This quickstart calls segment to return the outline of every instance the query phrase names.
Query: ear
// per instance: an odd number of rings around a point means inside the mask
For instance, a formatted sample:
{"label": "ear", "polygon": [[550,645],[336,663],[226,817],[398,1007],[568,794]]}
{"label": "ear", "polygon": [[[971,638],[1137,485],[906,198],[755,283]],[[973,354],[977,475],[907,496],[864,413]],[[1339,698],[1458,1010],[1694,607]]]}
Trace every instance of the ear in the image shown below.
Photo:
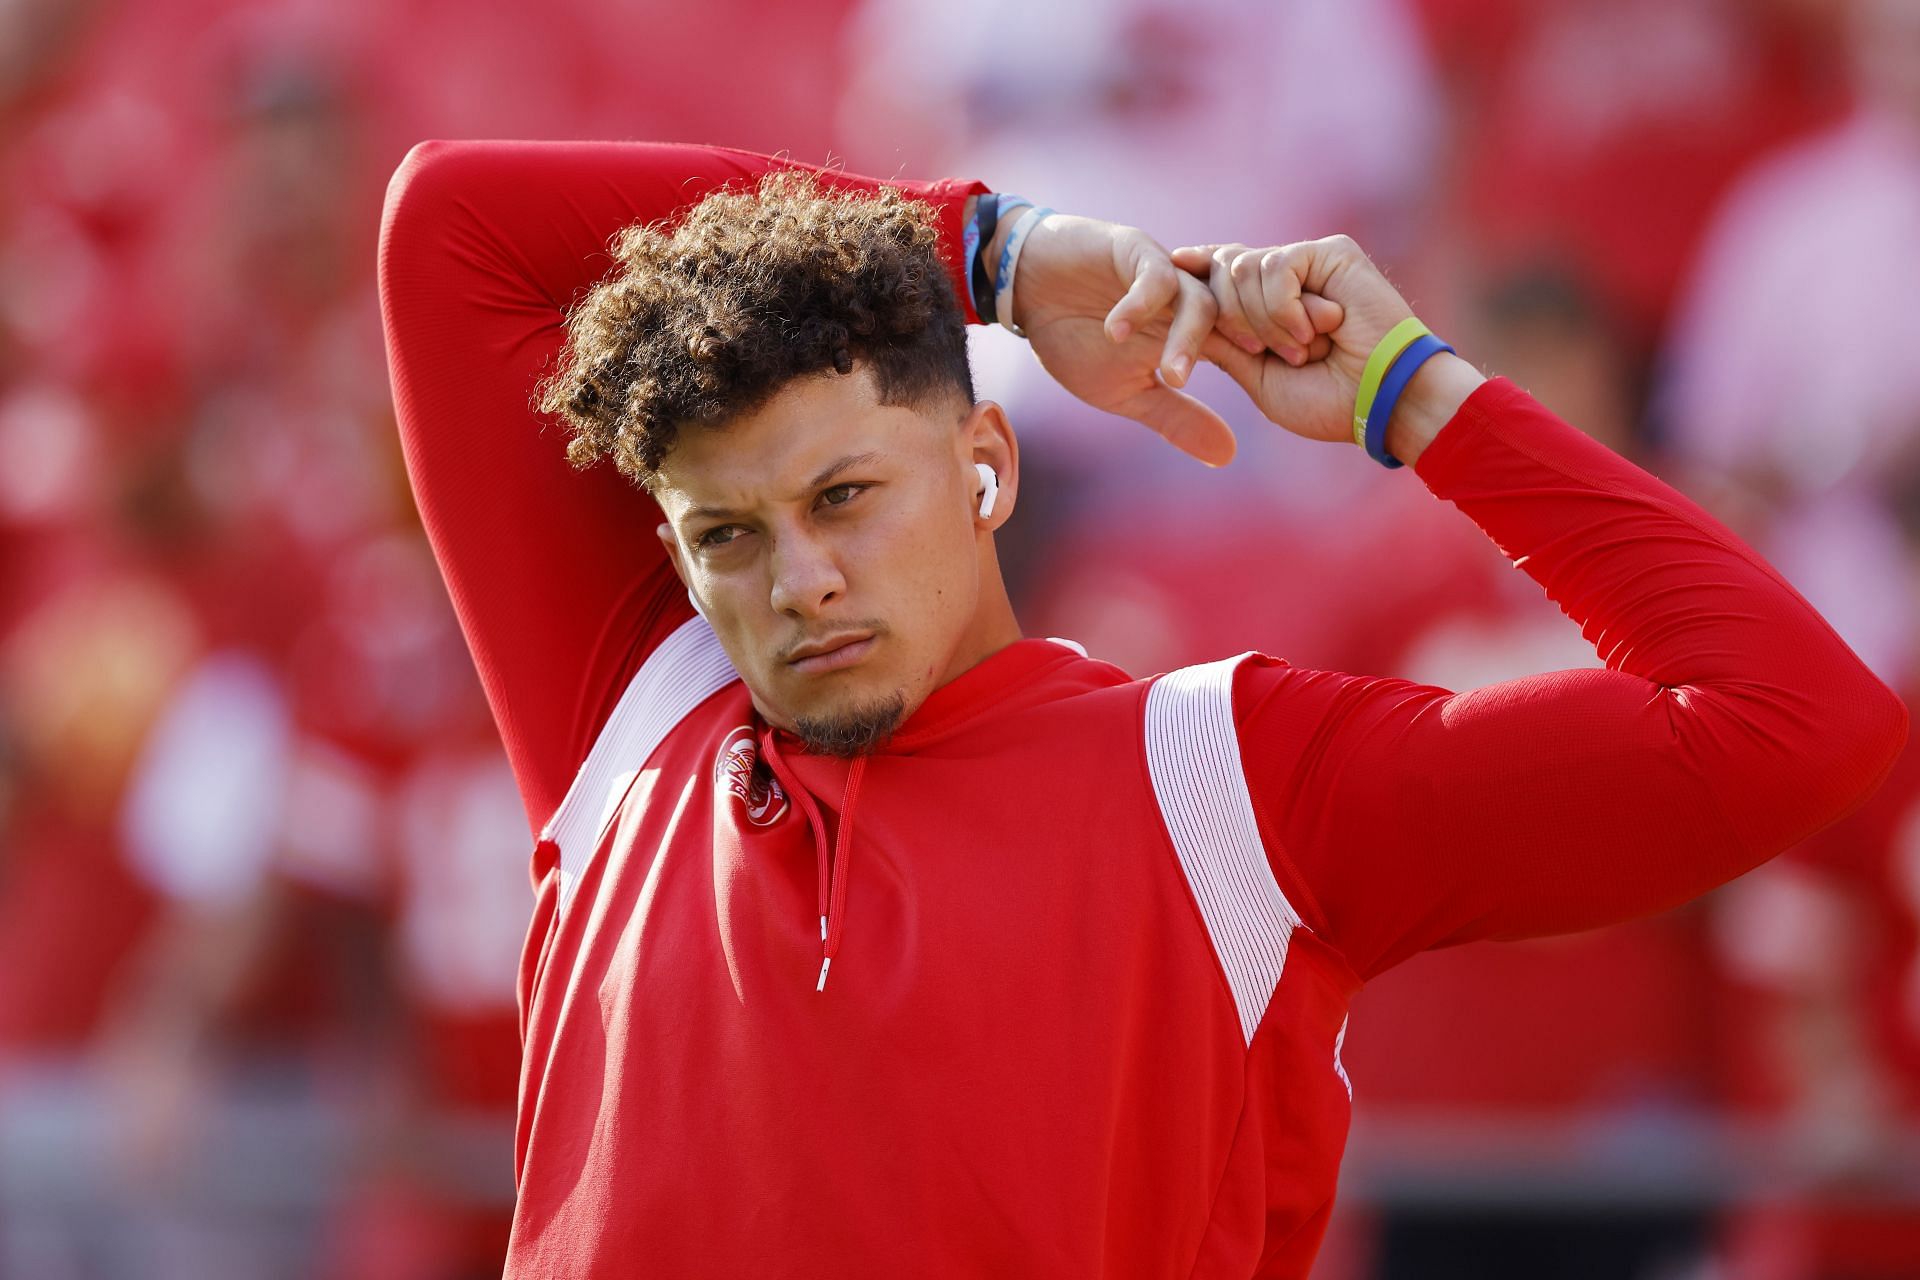
{"label": "ear", "polygon": [[680,546],[670,524],[663,522],[657,526],[656,532],[667,552],[668,559],[676,574],[685,588],[688,601],[696,613],[704,617],[704,609],[688,581]]}
{"label": "ear", "polygon": [[669,522],[661,522],[655,530],[666,552],[669,560],[676,574],[684,585],[690,588],[679,542]]}
{"label": "ear", "polygon": [[[1003,408],[995,402],[982,400],[974,404],[961,424],[959,443],[969,511],[979,532],[992,533],[1004,525],[1016,506],[1019,486],[1018,461],[1018,444]],[[993,469],[998,481],[998,491],[990,515],[982,517],[979,513],[983,488],[974,464],[983,464]]]}

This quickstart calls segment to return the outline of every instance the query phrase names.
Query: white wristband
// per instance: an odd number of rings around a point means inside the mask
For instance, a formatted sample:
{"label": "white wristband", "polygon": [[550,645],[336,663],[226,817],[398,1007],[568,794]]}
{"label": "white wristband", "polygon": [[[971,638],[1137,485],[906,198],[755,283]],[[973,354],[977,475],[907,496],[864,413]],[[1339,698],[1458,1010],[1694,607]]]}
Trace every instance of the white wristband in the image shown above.
{"label": "white wristband", "polygon": [[994,285],[994,307],[996,321],[1018,336],[1025,338],[1025,332],[1014,323],[1014,285],[1019,255],[1027,237],[1041,220],[1055,212],[1052,208],[1030,207],[1023,211],[1012,227],[1001,253]]}

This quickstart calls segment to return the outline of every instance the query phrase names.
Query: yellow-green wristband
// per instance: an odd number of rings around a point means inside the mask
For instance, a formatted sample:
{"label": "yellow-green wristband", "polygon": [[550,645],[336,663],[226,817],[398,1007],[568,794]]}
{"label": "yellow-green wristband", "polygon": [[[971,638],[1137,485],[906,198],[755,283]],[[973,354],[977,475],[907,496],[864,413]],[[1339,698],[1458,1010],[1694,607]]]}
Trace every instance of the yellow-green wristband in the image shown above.
{"label": "yellow-green wristband", "polygon": [[1431,332],[1418,318],[1408,317],[1391,328],[1373,350],[1364,367],[1357,395],[1353,421],[1353,438],[1356,445],[1364,448],[1366,423],[1384,377],[1396,359],[1414,342]]}

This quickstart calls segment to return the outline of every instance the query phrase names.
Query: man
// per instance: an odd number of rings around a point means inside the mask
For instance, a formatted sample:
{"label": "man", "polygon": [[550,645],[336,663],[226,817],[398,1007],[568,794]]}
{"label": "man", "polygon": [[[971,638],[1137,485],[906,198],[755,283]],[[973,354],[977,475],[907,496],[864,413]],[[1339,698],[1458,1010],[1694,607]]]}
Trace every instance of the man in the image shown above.
{"label": "man", "polygon": [[[1740,873],[1861,802],[1906,738],[1906,710],[1774,571],[1699,508],[1500,382],[1443,353],[1419,368],[1389,418],[1385,447],[1486,531],[1582,627],[1609,665],[1462,692],[1306,669],[1254,654],[1141,681],[1057,641],[1022,638],[998,576],[993,537],[1020,500],[1017,438],[1000,407],[973,398],[959,324],[978,315],[963,247],[979,184],[882,185],[724,150],[613,143],[423,143],[389,188],[380,278],[399,419],[418,499],[535,824],[536,907],[522,966],[523,1062],[511,1276],[1304,1276],[1329,1214],[1351,1098],[1338,1053],[1349,999],[1364,980],[1427,946],[1589,927],[1667,907]],[[1032,219],[1009,203],[982,252],[991,264],[1027,218],[1006,307],[1053,375],[1090,402],[1141,419],[1205,461],[1232,455],[1221,421],[1177,389],[1202,349],[1276,421],[1309,439],[1346,439],[1364,361],[1408,308],[1351,240],[1165,252],[1139,232],[1081,218]],[[527,411],[534,396],[571,434],[570,459],[616,463],[576,475]]]}

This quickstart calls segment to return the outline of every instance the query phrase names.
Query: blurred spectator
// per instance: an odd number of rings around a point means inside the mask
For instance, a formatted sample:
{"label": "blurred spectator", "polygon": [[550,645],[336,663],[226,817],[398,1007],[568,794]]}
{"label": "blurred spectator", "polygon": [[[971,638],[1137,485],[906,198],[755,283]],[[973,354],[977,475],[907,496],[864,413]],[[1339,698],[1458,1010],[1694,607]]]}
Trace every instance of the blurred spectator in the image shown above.
{"label": "blurred spectator", "polygon": [[1920,286],[1920,251],[1909,232],[1920,218],[1920,10],[1899,0],[1855,0],[1850,29],[1856,108],[1839,124],[1770,158],[1745,177],[1716,218],[1674,327],[1660,420],[1695,489],[1743,529],[1885,680],[1901,685],[1914,659],[1920,616],[1903,572],[1904,552],[1880,493],[1882,475],[1904,464],[1920,433],[1920,365],[1909,352],[1912,327],[1901,301]]}
{"label": "blurred spectator", "polygon": [[[375,210],[405,147],[426,136],[646,136],[720,142],[861,168],[979,176],[1051,205],[1136,220],[1162,239],[1281,240],[1350,230],[1390,265],[1425,317],[1491,370],[1515,377],[1576,424],[1666,474],[1660,443],[1695,472],[1681,481],[1767,550],[1881,672],[1913,689],[1920,580],[1887,502],[1905,503],[1916,403],[1896,300],[1920,265],[1904,236],[1920,210],[1920,24],[1895,0],[1076,0],[1063,6],[938,7],[922,0],[650,1],[478,9],[449,0],[17,0],[0,6],[0,1274],[450,1279],[499,1273],[518,1051],[511,982],[527,916],[527,833],[454,621],[404,497],[372,286]],[[1029,490],[1047,501],[1022,510],[1017,539],[1023,619],[1141,673],[1261,646],[1304,665],[1388,673],[1458,689],[1594,660],[1592,649],[1523,576],[1417,483],[1387,477],[1354,452],[1309,448],[1258,421],[1210,370],[1198,381],[1242,430],[1243,465],[1214,475],[1052,393],[1017,342],[999,331],[973,333],[982,393],[1007,400],[1027,443]],[[1427,1110],[1678,1144],[1710,1091],[1718,1006],[1702,966],[1698,912],[1553,943],[1422,957],[1368,992],[1345,1051],[1365,1119]],[[1829,927],[1771,938],[1787,962],[1757,961],[1747,985],[1809,1067],[1773,1082],[1820,1136],[1790,1150],[1788,1174],[1863,1180],[1897,1195],[1871,1139],[1912,1120],[1898,1034],[1915,925],[1895,892],[1909,780],[1904,760],[1885,794],[1759,893]],[[1756,1216],[1735,1237],[1780,1260],[1811,1256],[1809,1223],[1844,1224],[1830,1199]],[[1321,1269],[1350,1278],[1408,1264],[1406,1232],[1370,1249],[1361,1194]],[[1690,277],[1685,272],[1714,205],[1750,159],[1814,128],[1827,130],[1764,163],[1725,204]],[[1644,371],[1662,332],[1673,336],[1658,419],[1645,431]],[[1497,1204],[1480,1275],[1514,1259],[1526,1241]],[[1846,939],[1812,967],[1781,939]],[[1564,1196],[1563,1247],[1594,1209]]]}
{"label": "blurred spectator", "polygon": [[1840,107],[1834,55],[1834,4],[1823,0],[1623,0],[1599,6],[1579,0],[1418,0],[1426,32],[1453,99],[1447,159],[1438,169],[1441,222],[1459,274],[1477,280],[1528,261],[1557,260],[1593,281],[1623,322],[1630,354],[1643,357],[1660,331],[1674,286],[1692,257],[1704,222],[1726,185],[1750,159],[1781,140],[1827,119]]}
{"label": "blurred spectator", "polygon": [[[1472,1256],[1481,1275],[1670,1275],[1701,1253],[1704,1218],[1693,1206],[1622,1199],[1602,1215],[1527,1196],[1507,1145],[1513,1133],[1533,1129],[1560,1137],[1558,1166],[1569,1179],[1593,1177],[1636,1152],[1650,1160],[1713,1104],[1715,1042],[1706,1012],[1710,973],[1697,910],[1683,910],[1600,931],[1519,943],[1471,945],[1424,954],[1377,980],[1357,1000],[1343,1055],[1369,1128],[1438,1128],[1456,1136],[1439,1163],[1506,1189],[1506,1201],[1411,1205],[1382,1214],[1379,1275],[1426,1276],[1436,1257]],[[1616,310],[1571,261],[1516,259],[1463,299],[1462,342],[1489,371],[1511,377],[1561,415],[1616,451],[1660,471],[1641,443],[1630,348]],[[1466,556],[1460,561],[1473,575],[1409,614],[1409,635],[1381,669],[1445,689],[1471,689],[1544,671],[1601,665],[1592,642],[1501,556]],[[1455,516],[1447,534],[1485,550],[1484,538]]]}
{"label": "blurred spectator", "polygon": [[[1776,1125],[1783,1134],[1782,1158],[1769,1171],[1774,1193],[1730,1219],[1726,1244],[1728,1280],[1897,1280],[1920,1271],[1920,1071],[1920,747],[1910,742],[1883,786],[1860,810],[1723,892],[1717,919],[1722,961],[1740,991],[1745,1034],[1731,1066],[1736,1104]],[[1909,596],[1920,596],[1920,458],[1913,457],[1885,482],[1905,557],[1902,577],[1887,585]],[[1904,695],[1911,706],[1920,692],[1920,673],[1909,669]]]}
{"label": "blurred spectator", "polygon": [[[850,162],[866,170],[975,174],[1053,207],[1134,222],[1168,245],[1232,239],[1277,243],[1348,230],[1390,262],[1413,237],[1438,129],[1436,88],[1423,47],[1401,0],[1300,0],[1281,6],[1250,0],[1084,0],[1041,7],[1005,0],[961,9],[920,0],[867,0],[849,31],[851,81],[839,111]],[[1196,386],[1239,430],[1243,464],[1221,474],[1181,462],[1151,434],[1088,411],[1050,381],[1011,334],[981,330],[970,343],[982,392],[1006,403],[1023,439],[1051,444],[1080,471],[1075,485],[1150,489],[1164,510],[1199,492],[1212,504],[1233,488],[1240,499],[1333,511],[1356,498],[1366,474],[1272,429],[1223,378],[1201,377]]]}
{"label": "blurred spectator", "polygon": [[[465,649],[408,503],[394,436],[372,277],[380,191],[403,150],[423,136],[649,134],[826,155],[834,59],[790,50],[833,45],[841,0],[764,6],[558,3],[533,13],[415,0],[373,7],[270,0],[25,3],[0,14],[0,654],[0,1095],[0,1272],[33,1276],[310,1275],[417,1280],[498,1274],[511,1191],[511,1115],[519,1054],[513,981],[529,908],[526,828]],[[723,41],[744,91],[715,92],[711,52]]]}
{"label": "blurred spectator", "polygon": [[152,895],[119,855],[114,811],[146,737],[200,648],[199,630],[177,594],[149,577],[124,574],[80,582],[40,608],[7,638],[0,674],[14,742],[20,804],[11,829],[0,922],[0,1053],[70,1048],[82,1043],[99,1017],[117,967],[153,909]]}

